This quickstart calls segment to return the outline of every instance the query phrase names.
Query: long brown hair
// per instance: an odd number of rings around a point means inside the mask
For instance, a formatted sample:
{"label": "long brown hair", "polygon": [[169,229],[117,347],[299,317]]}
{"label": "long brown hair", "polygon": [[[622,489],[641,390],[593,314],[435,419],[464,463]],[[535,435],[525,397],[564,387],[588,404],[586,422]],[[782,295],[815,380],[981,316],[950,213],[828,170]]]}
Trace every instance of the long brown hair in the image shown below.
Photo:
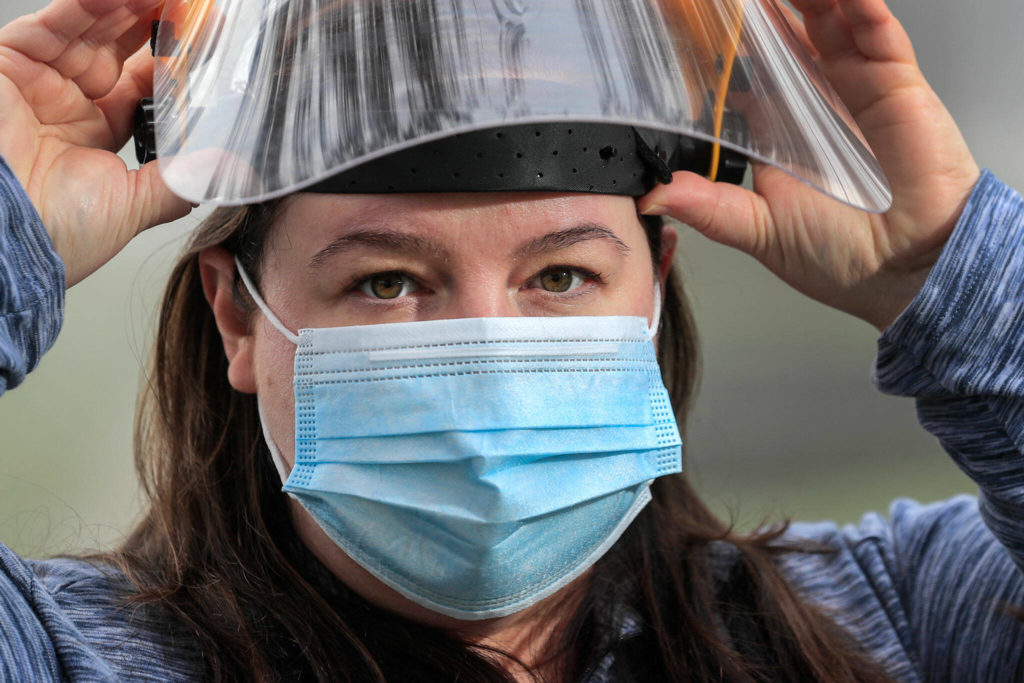
{"label": "long brown hair", "polygon": [[[209,680],[508,681],[509,655],[465,643],[449,633],[420,625],[374,607],[350,591],[315,560],[293,533],[278,476],[263,443],[254,398],[229,387],[223,345],[201,287],[197,253],[208,246],[226,244],[257,277],[263,244],[281,204],[218,210],[198,229],[172,273],[162,304],[150,375],[140,400],[136,431],[136,463],[150,507],[121,549],[107,557],[123,569],[133,585],[132,601],[154,606],[195,638]],[[774,562],[779,553],[780,528],[747,535],[737,534],[710,513],[683,475],[663,477],[653,485],[654,498],[612,550],[595,567],[590,580],[556,618],[562,621],[561,637],[550,645],[546,670],[569,681],[587,673],[609,653],[637,680],[813,680],[850,681],[885,680],[884,675],[830,619],[799,600]],[[675,272],[666,287],[659,351],[664,377],[682,428],[697,384],[698,356],[695,329]],[[661,222],[645,222],[653,255],[660,253]],[[620,640],[627,619],[640,635]]]}

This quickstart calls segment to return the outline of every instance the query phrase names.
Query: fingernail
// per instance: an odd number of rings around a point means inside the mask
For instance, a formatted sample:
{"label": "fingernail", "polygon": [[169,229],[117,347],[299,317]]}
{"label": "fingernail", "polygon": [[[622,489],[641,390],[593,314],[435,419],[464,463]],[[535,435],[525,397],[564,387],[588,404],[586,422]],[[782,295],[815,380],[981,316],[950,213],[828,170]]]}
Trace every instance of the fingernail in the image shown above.
{"label": "fingernail", "polygon": [[661,216],[667,214],[668,210],[664,205],[654,204],[646,208],[641,211],[641,215],[656,216]]}

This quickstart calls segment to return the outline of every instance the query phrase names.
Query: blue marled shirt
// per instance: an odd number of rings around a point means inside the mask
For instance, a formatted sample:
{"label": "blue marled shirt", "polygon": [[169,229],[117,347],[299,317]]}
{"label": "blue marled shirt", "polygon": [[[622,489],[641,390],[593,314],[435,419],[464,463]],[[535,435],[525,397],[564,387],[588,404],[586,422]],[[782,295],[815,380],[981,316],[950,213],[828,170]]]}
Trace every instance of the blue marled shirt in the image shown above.
{"label": "blue marled shirt", "polygon": [[[950,456],[979,485],[979,495],[926,506],[903,500],[895,502],[888,518],[868,514],[859,525],[840,528],[830,523],[793,525],[791,535],[829,544],[839,550],[831,554],[787,554],[781,561],[787,577],[805,599],[822,607],[899,680],[1024,681],[1024,624],[1007,614],[1004,605],[1024,605],[1024,293],[1024,199],[987,173],[980,181],[953,236],[920,295],[880,339],[874,377],[882,391],[916,398],[921,423],[940,439]],[[0,544],[0,680],[193,680],[201,674],[200,653],[190,639],[149,611],[121,607],[126,584],[116,570],[69,559],[30,562]],[[54,341],[62,320],[65,274],[35,211],[8,167],[0,159],[0,393],[19,384]],[[609,658],[592,674],[591,681],[615,681],[622,675]]]}

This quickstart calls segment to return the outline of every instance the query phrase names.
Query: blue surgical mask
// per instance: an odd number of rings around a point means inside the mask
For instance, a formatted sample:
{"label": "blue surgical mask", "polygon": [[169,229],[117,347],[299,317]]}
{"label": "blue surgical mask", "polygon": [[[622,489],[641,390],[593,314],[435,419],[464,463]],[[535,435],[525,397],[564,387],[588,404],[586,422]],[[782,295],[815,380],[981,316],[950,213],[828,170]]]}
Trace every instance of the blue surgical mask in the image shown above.
{"label": "blue surgical mask", "polygon": [[328,535],[355,562],[414,603],[453,618],[474,620],[504,616],[528,607],[570,583],[606,553],[651,498],[649,487],[654,478],[681,471],[681,441],[652,343],[655,326],[640,317],[527,317],[460,319],[289,331],[265,305],[239,264],[242,280],[269,321],[297,346],[294,362],[295,466],[289,473],[264,423],[264,434],[287,493],[298,500]]}

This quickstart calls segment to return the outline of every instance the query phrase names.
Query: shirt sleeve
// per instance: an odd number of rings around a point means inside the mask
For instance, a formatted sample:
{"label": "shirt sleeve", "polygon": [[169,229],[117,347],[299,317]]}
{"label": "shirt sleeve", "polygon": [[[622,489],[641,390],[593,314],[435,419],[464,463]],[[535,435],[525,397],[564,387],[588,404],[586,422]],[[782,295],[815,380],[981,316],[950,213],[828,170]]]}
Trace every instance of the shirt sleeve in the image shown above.
{"label": "shirt sleeve", "polygon": [[63,263],[55,251],[39,216],[24,190],[6,162],[0,157],[0,394],[20,384],[28,373],[37,366],[41,357],[54,343],[62,323],[65,291],[65,272]]}
{"label": "shirt sleeve", "polygon": [[117,681],[112,670],[89,644],[24,561],[0,543],[0,681]]}
{"label": "shirt sleeve", "polygon": [[0,650],[0,680],[15,680],[20,677],[27,676],[34,680],[55,681],[60,679],[60,670],[53,644],[31,604],[31,574],[22,562],[4,547],[0,552]]}
{"label": "shirt sleeve", "polygon": [[979,486],[979,508],[985,523],[1020,568],[1024,568],[1024,198],[986,173],[978,184],[955,232],[919,296],[880,339],[874,379],[882,392],[915,397],[921,424],[936,437],[958,466]]}
{"label": "shirt sleeve", "polygon": [[924,505],[897,500],[888,521],[871,514],[857,527],[844,530],[844,539],[873,583],[875,594],[894,598],[885,609],[926,680],[1019,680],[1024,674],[1024,623],[1017,615],[1024,606],[1024,407],[1024,198],[986,172],[973,192],[963,216],[919,296],[880,338],[874,374],[877,386],[886,393],[914,397],[922,425],[937,438],[955,463],[978,485],[978,497],[960,497],[946,503]]}

